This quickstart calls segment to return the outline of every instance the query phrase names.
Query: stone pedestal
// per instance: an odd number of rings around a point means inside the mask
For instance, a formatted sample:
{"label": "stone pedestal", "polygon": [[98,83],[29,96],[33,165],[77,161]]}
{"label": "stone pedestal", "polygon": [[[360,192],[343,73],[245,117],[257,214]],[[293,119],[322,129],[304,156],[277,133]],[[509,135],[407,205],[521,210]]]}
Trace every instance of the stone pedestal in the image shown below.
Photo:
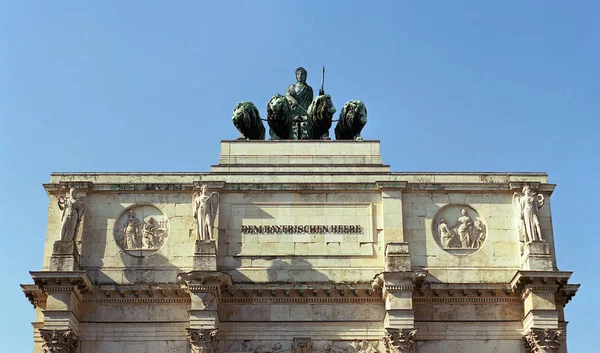
{"label": "stone pedestal", "polygon": [[197,240],[195,244],[194,261],[194,270],[199,271],[217,271],[217,264],[216,245],[214,240],[209,241]]}
{"label": "stone pedestal", "polygon": [[75,244],[73,241],[55,241],[53,245],[53,251],[52,255],[50,259],[49,270],[52,271],[75,271],[79,270],[79,256],[78,256]]}
{"label": "stone pedestal", "polygon": [[525,244],[521,258],[522,269],[526,270],[537,271],[553,271],[554,269],[552,258],[549,247],[548,243],[544,242],[533,242]]}
{"label": "stone pedestal", "polygon": [[409,250],[409,243],[388,243],[386,247],[385,254],[386,255],[385,262],[385,271],[389,272],[410,271],[411,265]]}

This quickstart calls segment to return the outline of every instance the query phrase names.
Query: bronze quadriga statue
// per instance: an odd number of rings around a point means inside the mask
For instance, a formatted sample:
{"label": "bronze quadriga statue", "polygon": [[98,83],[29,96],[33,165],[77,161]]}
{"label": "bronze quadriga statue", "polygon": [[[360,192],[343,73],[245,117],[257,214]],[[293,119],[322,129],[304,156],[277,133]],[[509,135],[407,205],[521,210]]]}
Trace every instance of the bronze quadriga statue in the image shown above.
{"label": "bronze quadriga statue", "polygon": [[360,134],[367,121],[367,109],[363,102],[359,100],[350,100],[345,104],[340,113],[338,122],[335,128],[335,134],[336,140],[363,140]]}
{"label": "bronze quadriga statue", "polygon": [[234,125],[240,133],[238,140],[265,140],[265,128],[260,117],[259,111],[252,102],[246,102],[244,101],[237,104],[236,108],[234,110],[232,119]]}
{"label": "bronze quadriga statue", "polygon": [[293,139],[293,119],[291,107],[286,97],[276,93],[271,99],[267,105],[267,121],[270,128],[269,133],[271,140],[277,140],[281,139],[286,140]]}

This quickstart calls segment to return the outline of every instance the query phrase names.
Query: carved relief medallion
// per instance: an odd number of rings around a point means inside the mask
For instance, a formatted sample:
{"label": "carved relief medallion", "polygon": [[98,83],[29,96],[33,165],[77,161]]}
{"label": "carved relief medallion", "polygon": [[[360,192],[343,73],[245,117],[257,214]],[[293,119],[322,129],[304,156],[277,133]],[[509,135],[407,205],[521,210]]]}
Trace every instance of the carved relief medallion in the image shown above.
{"label": "carved relief medallion", "polygon": [[437,213],[432,223],[432,233],[437,243],[445,250],[456,255],[467,255],[473,253],[482,246],[486,238],[486,226],[483,219],[476,210],[469,206],[463,205],[447,205],[440,209]]}
{"label": "carved relief medallion", "polygon": [[149,205],[137,205],[127,209],[117,218],[114,228],[114,234],[115,240],[124,251],[134,256],[146,256],[152,254],[163,246],[167,239],[168,235],[168,224],[167,217],[156,207]]}

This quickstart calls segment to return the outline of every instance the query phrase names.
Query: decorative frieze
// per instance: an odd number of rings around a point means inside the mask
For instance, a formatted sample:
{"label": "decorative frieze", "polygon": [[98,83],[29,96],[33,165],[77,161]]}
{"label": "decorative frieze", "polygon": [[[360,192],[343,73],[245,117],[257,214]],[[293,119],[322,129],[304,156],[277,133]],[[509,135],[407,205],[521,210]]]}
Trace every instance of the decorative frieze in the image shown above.
{"label": "decorative frieze", "polygon": [[43,348],[45,353],[75,353],[78,343],[78,339],[72,329],[55,330],[45,329],[40,329],[39,331],[41,336],[44,341]]}
{"label": "decorative frieze", "polygon": [[193,329],[187,328],[187,337],[192,353],[212,353],[216,352],[217,345],[217,341],[216,336],[218,332],[218,329]]}
{"label": "decorative frieze", "polygon": [[404,328],[397,329],[387,328],[387,336],[385,337],[385,341],[387,349],[387,353],[415,353],[415,342],[414,338],[417,332],[417,328],[411,329],[402,329]]}
{"label": "decorative frieze", "polygon": [[525,345],[529,352],[534,353],[556,353],[560,347],[560,343],[559,339],[562,333],[562,330],[545,328],[546,329],[536,328],[532,328],[526,333],[524,337]]}

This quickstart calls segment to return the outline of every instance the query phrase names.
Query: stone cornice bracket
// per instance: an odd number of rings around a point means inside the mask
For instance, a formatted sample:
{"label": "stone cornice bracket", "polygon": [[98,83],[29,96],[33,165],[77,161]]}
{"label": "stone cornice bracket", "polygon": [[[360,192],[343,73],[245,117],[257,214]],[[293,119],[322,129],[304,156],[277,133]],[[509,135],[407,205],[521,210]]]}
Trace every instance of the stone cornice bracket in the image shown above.
{"label": "stone cornice bracket", "polygon": [[580,285],[578,284],[568,284],[568,281],[572,273],[571,271],[517,271],[510,283],[511,290],[515,293],[521,293],[522,299],[526,297],[532,292],[550,292],[557,293],[565,297],[565,304],[575,295]]}
{"label": "stone cornice bracket", "polygon": [[60,292],[74,292],[80,294],[84,294],[90,291],[92,284],[87,274],[83,271],[55,272],[57,271],[29,271],[35,284],[45,293]]}
{"label": "stone cornice bracket", "polygon": [[39,331],[41,336],[45,343],[43,345],[44,353],[75,353],[77,348],[78,343],[78,339],[73,330],[71,329],[56,330],[46,329],[40,329]]}
{"label": "stone cornice bracket", "polygon": [[427,278],[428,272],[424,270],[420,271],[387,272],[384,272],[376,275],[372,282],[372,287],[375,292],[381,292],[384,299],[389,292],[421,290],[420,289]]}
{"label": "stone cornice bracket", "polygon": [[391,353],[415,353],[415,342],[414,338],[417,332],[417,328],[409,329],[398,329],[386,328],[387,336],[384,338],[386,346],[386,352]]}
{"label": "stone cornice bracket", "polygon": [[47,295],[37,285],[33,284],[21,284],[21,287],[26,297],[32,305],[36,308],[40,307],[44,309],[47,297]]}
{"label": "stone cornice bracket", "polygon": [[208,190],[213,191],[218,191],[216,192],[222,191],[225,187],[226,182],[222,181],[204,181],[206,182],[200,181],[194,181],[193,184],[193,188],[194,190],[198,190],[203,186],[201,185],[206,185],[208,189]]}
{"label": "stone cornice bracket", "polygon": [[218,341],[216,337],[219,329],[195,329],[187,328],[187,337],[192,353],[215,353],[217,350],[217,343]]}
{"label": "stone cornice bracket", "polygon": [[213,293],[220,297],[220,294],[232,285],[232,277],[225,273],[219,272],[192,271],[185,273],[180,273],[178,276],[178,282],[183,289],[193,292],[208,292]]}
{"label": "stone cornice bracket", "polygon": [[538,328],[532,328],[524,335],[525,346],[528,352],[535,353],[557,353],[560,347],[560,343],[559,339],[562,333],[562,330],[545,328],[546,329]]}

